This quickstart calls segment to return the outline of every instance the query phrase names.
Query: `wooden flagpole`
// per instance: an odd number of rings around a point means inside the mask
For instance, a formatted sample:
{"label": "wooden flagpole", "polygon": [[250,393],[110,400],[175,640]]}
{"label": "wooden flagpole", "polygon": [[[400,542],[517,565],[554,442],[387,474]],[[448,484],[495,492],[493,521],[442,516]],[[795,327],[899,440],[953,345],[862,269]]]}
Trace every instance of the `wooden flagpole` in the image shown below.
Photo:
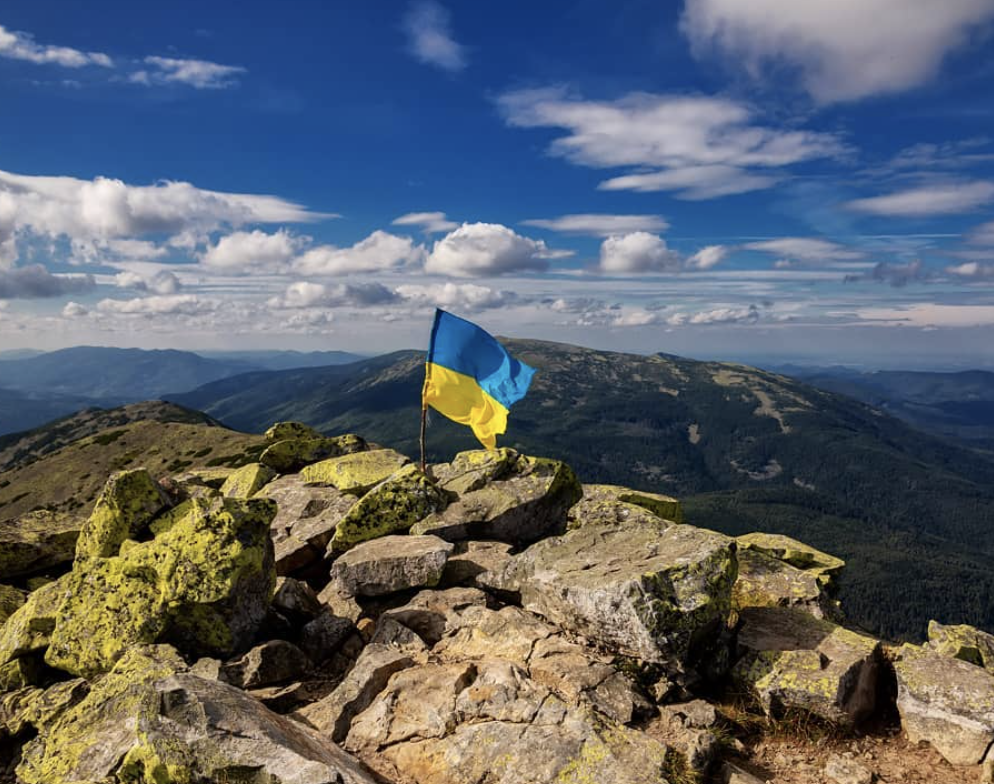
{"label": "wooden flagpole", "polygon": [[420,468],[422,473],[426,473],[426,429],[428,405],[427,406],[426,397],[429,381],[430,365],[426,361],[425,368],[425,378],[422,391],[421,420],[420,423]]}

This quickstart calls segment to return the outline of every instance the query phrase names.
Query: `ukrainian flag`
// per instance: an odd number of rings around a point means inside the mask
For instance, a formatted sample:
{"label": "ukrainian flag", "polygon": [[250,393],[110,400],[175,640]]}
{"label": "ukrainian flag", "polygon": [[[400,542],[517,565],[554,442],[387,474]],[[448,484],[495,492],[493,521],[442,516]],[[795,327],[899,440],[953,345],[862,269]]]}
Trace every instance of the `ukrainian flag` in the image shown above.
{"label": "ukrainian flag", "polygon": [[506,431],[509,407],[526,395],[535,370],[511,357],[496,339],[476,325],[437,308],[431,334],[423,396],[423,406],[430,406],[453,421],[470,426],[478,439],[488,449],[496,449],[496,436]]}

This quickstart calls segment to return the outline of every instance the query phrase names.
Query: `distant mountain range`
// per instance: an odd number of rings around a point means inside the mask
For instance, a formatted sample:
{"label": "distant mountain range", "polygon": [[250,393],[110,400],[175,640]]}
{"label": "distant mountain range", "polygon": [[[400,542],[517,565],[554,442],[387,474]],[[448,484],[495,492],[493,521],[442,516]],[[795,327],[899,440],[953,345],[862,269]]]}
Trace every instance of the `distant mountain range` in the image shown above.
{"label": "distant mountain range", "polygon": [[[690,522],[736,534],[757,530],[785,532],[848,559],[855,565],[842,589],[853,619],[890,638],[920,636],[929,618],[961,618],[994,630],[994,575],[988,565],[994,550],[994,460],[987,454],[925,434],[881,410],[790,378],[741,365],[605,352],[536,341],[506,341],[512,352],[539,369],[531,393],[513,409],[506,445],[570,461],[584,481],[616,483],[675,494],[684,499]],[[170,400],[207,413],[234,428],[258,432],[277,419],[299,419],[328,432],[352,431],[415,455],[424,354],[400,352],[345,366],[250,374],[217,381]],[[467,430],[433,415],[428,438],[432,460],[476,445]]]}
{"label": "distant mountain range", "polygon": [[88,407],[104,408],[161,397],[165,394],[190,390],[215,380],[257,370],[271,370],[347,363],[360,359],[359,355],[336,351],[306,353],[289,351],[195,353],[175,350],[148,350],[82,346],[44,353],[6,352],[0,358],[0,434],[24,430]]}

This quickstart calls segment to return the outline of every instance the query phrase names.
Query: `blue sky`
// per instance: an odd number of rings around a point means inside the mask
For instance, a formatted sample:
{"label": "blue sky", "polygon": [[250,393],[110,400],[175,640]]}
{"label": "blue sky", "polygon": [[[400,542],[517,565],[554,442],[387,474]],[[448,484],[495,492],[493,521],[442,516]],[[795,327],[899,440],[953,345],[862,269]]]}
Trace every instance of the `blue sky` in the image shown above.
{"label": "blue sky", "polygon": [[994,0],[808,0],[460,4],[427,2],[65,3],[7,0],[0,16],[0,348],[51,348],[82,343],[145,347],[342,349],[368,352],[423,345],[436,304],[475,320],[494,332],[634,351],[665,351],[703,357],[945,367],[994,365]]}

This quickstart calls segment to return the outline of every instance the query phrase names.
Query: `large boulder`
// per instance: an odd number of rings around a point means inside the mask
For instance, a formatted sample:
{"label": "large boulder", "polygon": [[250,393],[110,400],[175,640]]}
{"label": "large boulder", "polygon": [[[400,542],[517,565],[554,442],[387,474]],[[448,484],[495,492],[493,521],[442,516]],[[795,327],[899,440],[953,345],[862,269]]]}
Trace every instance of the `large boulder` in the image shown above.
{"label": "large boulder", "polygon": [[375,449],[375,450],[356,452],[318,462],[303,468],[300,475],[305,484],[332,486],[345,493],[360,496],[394,474],[404,466],[411,462],[409,458],[391,449]]}
{"label": "large boulder", "polygon": [[598,522],[621,513],[638,514],[636,508],[646,511],[659,518],[676,523],[684,523],[684,518],[680,502],[676,499],[665,495],[642,491],[636,491],[622,486],[598,484],[583,484],[583,498],[570,510],[570,526],[581,525],[587,522]]}
{"label": "large boulder", "polygon": [[26,598],[26,592],[20,589],[8,585],[0,584],[0,624],[4,623],[10,616],[24,605]]}
{"label": "large boulder", "polygon": [[257,493],[276,476],[276,472],[267,466],[257,463],[251,463],[240,468],[229,475],[220,489],[221,494],[226,497],[245,499],[250,498]]}
{"label": "large boulder", "polygon": [[101,558],[117,555],[123,542],[140,538],[148,531],[148,526],[155,516],[168,506],[168,500],[163,490],[144,468],[114,473],[107,482],[98,498],[91,514],[80,532],[76,548],[76,559]]}
{"label": "large boulder", "polygon": [[241,657],[225,664],[219,670],[221,678],[226,682],[244,689],[258,688],[291,680],[304,674],[311,666],[309,659],[298,647],[287,641],[277,639],[268,641],[253,648]]}
{"label": "large boulder", "polygon": [[983,668],[994,674],[994,636],[969,625],[944,625],[932,620],[928,627],[928,647],[938,655],[959,659]]}
{"label": "large boulder", "polygon": [[981,762],[994,740],[994,675],[973,664],[928,652],[924,655],[906,655],[894,664],[898,686],[897,704],[903,727],[911,742],[927,741],[951,763],[958,765],[975,765]]}
{"label": "large boulder", "polygon": [[835,603],[826,593],[822,584],[816,575],[754,549],[745,549],[738,552],[738,577],[733,588],[733,609],[740,610],[749,607],[767,607],[788,606],[800,608],[819,618],[832,617],[838,614]]}
{"label": "large boulder", "polygon": [[432,587],[438,584],[453,545],[435,536],[390,535],[371,540],[357,545],[337,559],[332,566],[330,576],[341,594],[348,596],[378,596],[412,588]]}
{"label": "large boulder", "polygon": [[410,463],[373,488],[354,504],[338,524],[328,548],[328,554],[332,556],[342,553],[359,543],[385,535],[404,532],[411,528],[415,523],[444,508],[446,501],[445,495],[430,478],[420,471],[417,466]]}
{"label": "large boulder", "polygon": [[326,459],[368,449],[365,441],[353,434],[335,437],[327,437],[319,436],[292,438],[276,441],[265,449],[259,459],[261,463],[282,474],[298,471],[305,466]]}
{"label": "large boulder", "polygon": [[[444,510],[432,515],[412,528],[414,534],[433,534],[449,541],[468,539],[490,539],[516,543],[528,543],[565,530],[568,510],[581,498],[582,490],[571,468],[561,461],[519,455],[510,450],[498,450],[492,457],[480,452],[462,453],[448,466],[433,467],[434,475],[448,477],[441,485],[448,493],[464,487],[457,499]],[[472,467],[460,473],[455,471],[452,465]]]}
{"label": "large boulder", "polygon": [[821,584],[828,586],[845,566],[845,561],[785,535],[756,532],[736,537],[740,550],[756,550],[800,569],[808,571],[815,575]]}
{"label": "large boulder", "polygon": [[109,669],[129,647],[143,643],[172,642],[189,654],[226,656],[248,647],[268,610],[275,582],[269,524],[276,511],[274,502],[263,500],[216,499],[212,501],[191,500],[188,513],[155,539],[125,548],[120,556],[88,559],[77,564],[65,583],[66,600],[59,609],[45,660],[52,666],[86,678]]}
{"label": "large boulder", "polygon": [[716,637],[728,619],[737,565],[733,539],[712,532],[684,525],[672,525],[660,520],[655,523],[582,525],[561,536],[540,541],[513,558],[498,582],[499,588],[520,593],[521,605],[563,628],[580,634],[615,653],[679,669],[690,662],[694,649]]}
{"label": "large boulder", "polygon": [[24,515],[17,519],[0,521],[0,581],[30,575],[71,564],[75,556],[76,544],[84,523],[83,518],[68,513],[39,510]]}
{"label": "large boulder", "polygon": [[307,727],[272,712],[237,688],[185,672],[183,660],[165,646],[131,650],[106,676],[95,683],[86,698],[42,725],[39,735],[24,746],[17,774],[25,784],[62,784],[103,781],[168,782],[276,781],[286,784],[375,784],[375,779],[354,759]]}
{"label": "large boulder", "polygon": [[750,607],[741,611],[737,642],[739,658],[732,671],[733,680],[743,689],[754,696],[769,715],[780,715],[790,708],[808,712],[840,726],[851,726],[869,717],[875,708],[880,654],[880,641],[815,617],[803,609],[783,607]]}
{"label": "large boulder", "polygon": [[36,653],[43,653],[48,646],[56,623],[56,616],[67,595],[69,580],[67,575],[43,586],[29,594],[24,604],[7,619],[0,630],[0,665],[4,665],[19,658]]}

